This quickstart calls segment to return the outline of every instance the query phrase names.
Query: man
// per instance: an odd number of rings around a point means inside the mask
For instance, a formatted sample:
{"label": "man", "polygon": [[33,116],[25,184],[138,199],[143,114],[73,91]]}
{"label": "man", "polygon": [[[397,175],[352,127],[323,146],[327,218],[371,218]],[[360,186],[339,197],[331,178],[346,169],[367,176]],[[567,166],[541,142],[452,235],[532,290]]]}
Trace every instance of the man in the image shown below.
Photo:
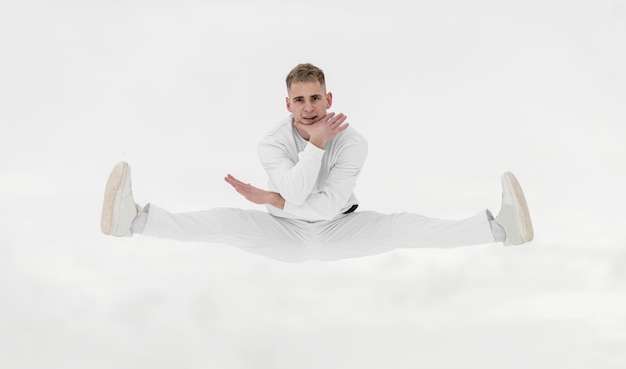
{"label": "man", "polygon": [[101,225],[104,234],[116,236],[129,236],[135,234],[186,241],[212,242],[230,244],[248,251],[284,261],[327,260],[376,254],[397,248],[436,247],[442,248],[500,242],[506,245],[517,245],[533,240],[533,229],[525,197],[515,176],[509,171],[502,176],[502,206],[496,219],[488,209],[464,220],[447,220],[430,218],[410,213],[386,214],[370,211],[355,212],[358,202],[353,190],[367,154],[367,141],[347,123],[345,115],[328,112],[332,105],[333,95],[326,91],[324,71],[310,64],[299,64],[286,77],[287,90],[286,107],[291,114],[270,131],[258,146],[259,158],[269,177],[268,191],[240,181],[229,174],[224,178],[234,189],[252,203],[266,205],[268,212],[230,208],[219,208],[196,212],[174,214],[150,204],[142,208],[133,199],[129,165],[124,162],[118,163],[111,173],[106,186]]}

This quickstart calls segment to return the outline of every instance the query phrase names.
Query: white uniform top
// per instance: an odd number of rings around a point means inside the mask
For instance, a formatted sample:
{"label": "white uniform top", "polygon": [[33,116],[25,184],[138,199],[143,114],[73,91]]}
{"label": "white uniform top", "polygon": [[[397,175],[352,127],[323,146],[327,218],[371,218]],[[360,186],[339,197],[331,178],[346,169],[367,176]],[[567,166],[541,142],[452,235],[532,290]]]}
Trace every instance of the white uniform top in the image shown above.
{"label": "white uniform top", "polygon": [[271,130],[258,146],[258,154],[262,164],[269,177],[269,190],[279,193],[285,200],[284,210],[279,209],[270,205],[266,207],[273,216],[311,221],[330,220],[341,214],[357,203],[353,190],[366,157],[368,148],[367,141],[351,126],[326,144],[323,150],[308,142],[301,137],[293,125],[293,116],[290,115]]}

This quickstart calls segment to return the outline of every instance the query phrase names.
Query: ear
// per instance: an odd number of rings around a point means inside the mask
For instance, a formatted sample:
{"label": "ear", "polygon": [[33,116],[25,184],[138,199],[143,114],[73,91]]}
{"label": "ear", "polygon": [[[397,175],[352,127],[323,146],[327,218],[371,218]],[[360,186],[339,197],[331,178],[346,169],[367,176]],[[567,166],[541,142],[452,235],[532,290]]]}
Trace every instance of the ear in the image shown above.
{"label": "ear", "polygon": [[292,112],[291,107],[290,101],[289,97],[285,97],[286,107],[289,112]]}
{"label": "ear", "polygon": [[333,97],[331,92],[328,92],[326,98],[327,96],[327,104],[326,109],[329,109],[332,105],[332,97]]}

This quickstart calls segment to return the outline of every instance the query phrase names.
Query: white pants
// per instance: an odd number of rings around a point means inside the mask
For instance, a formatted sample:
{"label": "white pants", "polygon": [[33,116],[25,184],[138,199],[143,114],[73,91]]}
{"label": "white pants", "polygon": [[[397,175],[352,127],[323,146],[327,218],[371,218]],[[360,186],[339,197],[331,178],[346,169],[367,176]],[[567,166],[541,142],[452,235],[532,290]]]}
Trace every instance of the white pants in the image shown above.
{"label": "white pants", "polygon": [[182,241],[220,243],[236,246],[243,250],[287,262],[299,262],[309,260],[333,260],[377,254],[400,248],[447,248],[495,242],[487,213],[483,211],[471,217],[461,220],[449,220],[430,218],[411,213],[383,214],[371,211],[359,211],[338,216],[334,220],[313,222],[276,217],[262,211],[231,208],[217,208],[203,211],[174,214],[150,204],[140,231],[141,235]]}

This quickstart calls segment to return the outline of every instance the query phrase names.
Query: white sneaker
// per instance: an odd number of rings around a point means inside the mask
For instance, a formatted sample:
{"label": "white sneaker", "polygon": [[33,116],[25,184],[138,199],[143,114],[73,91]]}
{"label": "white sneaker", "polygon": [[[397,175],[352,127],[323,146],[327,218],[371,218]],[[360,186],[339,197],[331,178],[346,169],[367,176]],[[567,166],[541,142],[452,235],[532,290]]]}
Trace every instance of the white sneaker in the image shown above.
{"label": "white sneaker", "polygon": [[110,174],[106,186],[102,211],[101,224],[101,229],[104,234],[120,237],[124,236],[128,237],[132,236],[131,227],[133,221],[142,208],[134,202],[130,174],[130,166],[125,162],[119,162],[113,169]]}
{"label": "white sneaker", "polygon": [[503,192],[501,209],[495,220],[505,229],[506,235],[504,245],[517,245],[531,241],[534,236],[533,228],[525,196],[517,179],[511,172],[506,172],[501,176]]}

